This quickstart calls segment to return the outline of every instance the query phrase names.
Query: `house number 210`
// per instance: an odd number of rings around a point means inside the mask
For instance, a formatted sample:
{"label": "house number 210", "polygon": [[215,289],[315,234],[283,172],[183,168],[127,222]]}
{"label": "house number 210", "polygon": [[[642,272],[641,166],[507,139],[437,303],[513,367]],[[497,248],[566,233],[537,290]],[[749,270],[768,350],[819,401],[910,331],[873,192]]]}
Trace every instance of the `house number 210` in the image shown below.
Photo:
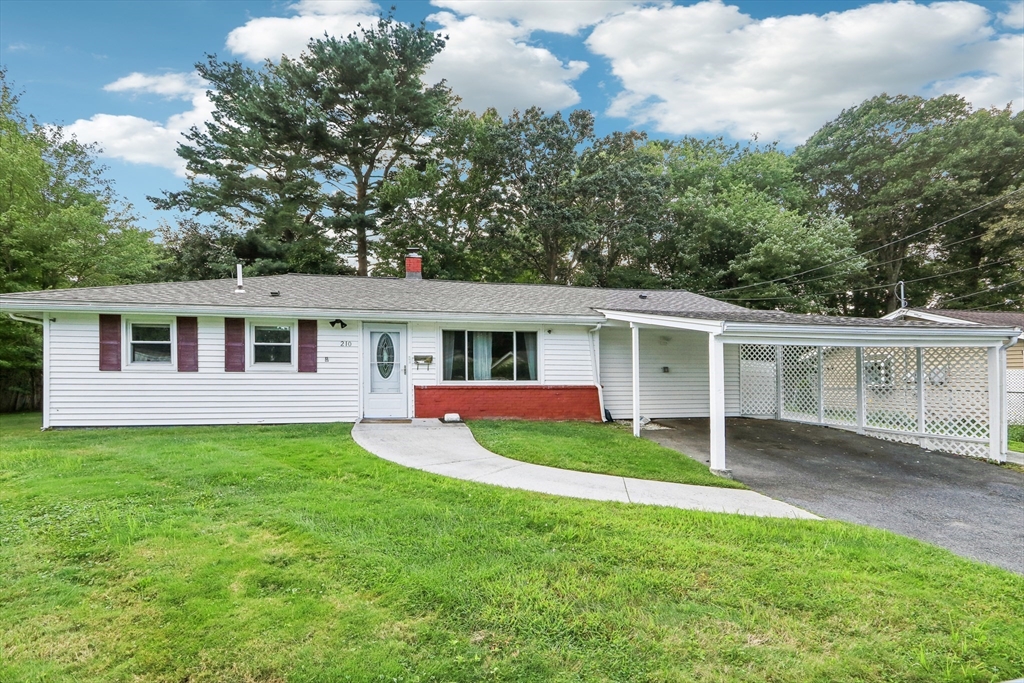
{"label": "house number 210", "polygon": [[354,342],[352,341],[340,341],[340,346],[343,347],[350,347],[354,346]]}

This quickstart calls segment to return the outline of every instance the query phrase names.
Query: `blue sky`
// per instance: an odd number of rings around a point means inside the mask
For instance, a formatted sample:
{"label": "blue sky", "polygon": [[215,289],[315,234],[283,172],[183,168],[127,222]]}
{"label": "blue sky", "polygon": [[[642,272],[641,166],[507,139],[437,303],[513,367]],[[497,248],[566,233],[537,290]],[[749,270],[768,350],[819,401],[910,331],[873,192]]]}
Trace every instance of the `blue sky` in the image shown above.
{"label": "blue sky", "polygon": [[[743,141],[754,135],[792,147],[840,111],[880,92],[932,95],[957,91],[977,106],[1024,107],[1024,4],[1019,0],[977,0],[957,2],[859,2],[848,0],[791,0],[678,2],[494,0],[436,0],[394,3],[399,20],[422,21],[451,37],[429,75],[434,81],[445,77],[471,110],[494,105],[504,112],[536,104],[550,111],[587,107],[597,114],[599,132],[638,127],[655,137],[716,136]],[[202,85],[192,68],[207,52],[255,65],[260,59],[298,52],[308,39],[325,31],[345,33],[392,4],[364,0],[97,2],[4,1],[0,2],[0,61],[23,96],[22,109],[44,123],[61,123],[85,142],[98,142],[119,192],[133,203],[145,227],[174,217],[154,210],[144,197],[183,186],[182,170],[173,150],[182,130],[201,123],[209,114]]]}

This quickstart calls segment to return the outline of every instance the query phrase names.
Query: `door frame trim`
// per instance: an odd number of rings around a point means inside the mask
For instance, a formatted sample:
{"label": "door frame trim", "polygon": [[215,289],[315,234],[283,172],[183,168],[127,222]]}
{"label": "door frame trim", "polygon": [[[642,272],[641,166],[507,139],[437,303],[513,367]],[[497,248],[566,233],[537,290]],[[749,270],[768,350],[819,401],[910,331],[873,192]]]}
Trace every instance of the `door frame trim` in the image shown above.
{"label": "door frame trim", "polygon": [[[367,419],[410,419],[412,415],[411,399],[411,374],[408,370],[408,359],[411,340],[408,323],[402,322],[365,322],[361,322],[360,338],[360,375],[359,410],[360,420]],[[396,352],[396,361],[403,376],[401,385],[405,394],[405,400],[403,401],[404,415],[391,418],[383,418],[366,415],[366,397],[370,390],[371,377],[370,372],[370,360],[373,351],[369,347],[371,334],[376,331],[389,332],[398,332],[402,335],[400,347]]]}

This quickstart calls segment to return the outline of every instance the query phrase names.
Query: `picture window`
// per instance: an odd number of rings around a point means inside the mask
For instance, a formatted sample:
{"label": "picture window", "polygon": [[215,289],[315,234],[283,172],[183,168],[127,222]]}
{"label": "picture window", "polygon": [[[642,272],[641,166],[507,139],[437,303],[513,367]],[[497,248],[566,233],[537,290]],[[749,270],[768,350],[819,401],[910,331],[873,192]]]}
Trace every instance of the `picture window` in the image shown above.
{"label": "picture window", "polygon": [[448,381],[537,381],[537,332],[443,330],[442,335],[443,380]]}

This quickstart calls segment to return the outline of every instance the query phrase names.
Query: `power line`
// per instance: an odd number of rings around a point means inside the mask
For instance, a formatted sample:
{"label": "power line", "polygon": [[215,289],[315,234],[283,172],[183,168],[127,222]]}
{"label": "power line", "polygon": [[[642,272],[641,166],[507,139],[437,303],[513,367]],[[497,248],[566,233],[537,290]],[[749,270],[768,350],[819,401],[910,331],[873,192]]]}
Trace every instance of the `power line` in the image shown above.
{"label": "power line", "polygon": [[1020,300],[1016,299],[1008,299],[1003,301],[993,303],[985,306],[981,306],[973,308],[967,309],[961,309],[967,311],[978,311],[994,307],[995,306],[1002,306],[1015,303]]}
{"label": "power line", "polygon": [[995,287],[992,287],[968,294],[944,300],[939,302],[941,304],[945,304],[949,302],[971,297],[980,294],[995,291],[1014,284],[1024,282],[1024,278],[1018,280],[1004,283]]}
{"label": "power line", "polygon": [[[962,269],[904,281],[904,284],[909,284],[937,278],[949,276],[977,269],[995,266],[1017,260],[1014,258],[1008,258],[1003,260]],[[853,293],[883,289],[896,286],[898,282],[888,284],[852,289],[846,289],[823,294],[814,294],[814,296],[830,296],[848,293]],[[738,298],[716,299],[720,301],[763,301],[793,299],[802,298],[792,295],[784,295],[786,296],[754,298]]]}
{"label": "power line", "polygon": [[926,228],[847,258],[828,264],[772,280],[742,286],[699,292],[703,295],[734,291],[778,282],[848,262],[865,255],[882,249],[888,246],[907,240],[956,220],[998,202],[1019,192],[1024,191],[1024,187],[1002,195],[981,205],[975,207],[953,217],[932,225]]}

